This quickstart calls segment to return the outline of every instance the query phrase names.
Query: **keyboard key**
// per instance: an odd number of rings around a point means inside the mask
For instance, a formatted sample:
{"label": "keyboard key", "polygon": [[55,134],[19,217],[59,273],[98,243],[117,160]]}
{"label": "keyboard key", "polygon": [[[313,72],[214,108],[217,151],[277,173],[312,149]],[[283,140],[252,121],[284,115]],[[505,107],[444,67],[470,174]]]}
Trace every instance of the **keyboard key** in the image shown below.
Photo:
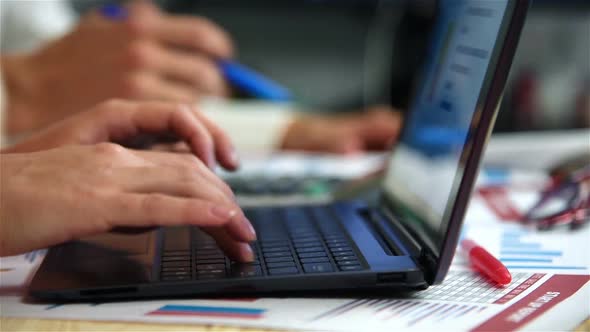
{"label": "keyboard key", "polygon": [[348,261],[357,260],[357,257],[355,255],[351,255],[349,256],[336,256],[335,259],[338,262],[344,261]]}
{"label": "keyboard key", "polygon": [[305,258],[318,257],[327,257],[325,252],[313,252],[311,253],[303,253],[298,255],[300,259],[301,258]]}
{"label": "keyboard key", "polygon": [[[196,267],[197,272],[198,271],[207,270],[221,270],[225,269],[225,264],[198,264]],[[200,261],[199,263],[201,263]]]}
{"label": "keyboard key", "polygon": [[347,256],[355,255],[353,251],[341,251],[339,252],[332,252],[332,255],[336,257]]}
{"label": "keyboard key", "polygon": [[325,240],[326,244],[331,245],[344,244],[348,244],[348,241],[347,241],[343,239],[327,239]]}
{"label": "keyboard key", "polygon": [[191,257],[189,256],[163,256],[162,259],[163,262],[176,261],[190,261]]}
{"label": "keyboard key", "polygon": [[320,237],[318,236],[306,236],[304,237],[293,237],[293,241],[294,243],[313,242],[320,243],[322,242]]}
{"label": "keyboard key", "polygon": [[289,261],[291,262],[276,262],[268,263],[266,264],[267,268],[271,268],[288,267],[295,267],[295,265],[294,261]]}
{"label": "keyboard key", "polygon": [[310,263],[308,264],[302,264],[303,268],[306,273],[322,273],[330,272],[334,271],[330,263]]}
{"label": "keyboard key", "polygon": [[362,267],[359,265],[347,265],[345,266],[341,266],[339,267],[341,271],[353,271],[362,270]]}
{"label": "keyboard key", "polygon": [[283,246],[285,245],[285,241],[281,240],[278,241],[274,240],[263,239],[258,241],[260,245],[264,248],[264,247]]}
{"label": "keyboard key", "polygon": [[264,253],[277,252],[284,251],[288,251],[291,249],[287,246],[278,246],[276,247],[266,247],[262,250]]}
{"label": "keyboard key", "polygon": [[357,260],[350,260],[346,261],[339,261],[336,263],[340,266],[354,265],[358,265],[361,263]]}
{"label": "keyboard key", "polygon": [[314,263],[329,262],[329,261],[328,257],[313,257],[311,258],[303,258],[300,260],[302,264],[303,263]]}
{"label": "keyboard key", "polygon": [[218,279],[226,277],[226,271],[224,270],[208,270],[204,271],[199,271],[197,274],[197,279]]}
{"label": "keyboard key", "polygon": [[287,225],[288,231],[292,234],[299,234],[303,235],[306,234],[311,235],[315,235],[319,234],[315,229],[314,227],[308,224],[304,224],[306,225]]}
{"label": "keyboard key", "polygon": [[323,242],[319,241],[314,241],[298,242],[294,240],[293,242],[293,246],[296,248],[310,247],[321,246]]}
{"label": "keyboard key", "polygon": [[162,268],[177,267],[189,267],[190,265],[190,261],[174,261],[172,262],[162,262]]}
{"label": "keyboard key", "polygon": [[185,266],[187,267],[163,267],[161,271],[163,272],[161,273],[178,272],[185,272],[190,273],[191,271],[191,267],[189,266]]}
{"label": "keyboard key", "polygon": [[294,246],[296,249],[301,248],[315,247],[319,245],[319,243],[314,241],[312,242],[294,243]]}
{"label": "keyboard key", "polygon": [[351,247],[347,246],[346,247],[342,247],[330,248],[330,251],[333,253],[342,252],[346,252],[351,250]]}
{"label": "keyboard key", "polygon": [[162,272],[161,274],[161,278],[177,276],[181,276],[190,277],[191,275],[190,271],[170,271],[168,272]]}
{"label": "keyboard key", "polygon": [[196,253],[197,256],[201,256],[216,255],[223,255],[223,252],[220,250],[219,249],[213,250],[207,249],[209,250],[197,250]]}
{"label": "keyboard key", "polygon": [[343,235],[335,234],[328,234],[324,236],[327,241],[332,240],[346,240],[346,239]]}
{"label": "keyboard key", "polygon": [[280,243],[284,244],[288,241],[288,237],[286,233],[285,234],[283,230],[278,230],[276,233],[272,232],[268,229],[263,229],[265,230],[259,229],[258,233],[262,239],[263,239],[261,243],[264,245],[267,244],[275,244]]}
{"label": "keyboard key", "polygon": [[251,277],[260,276],[262,275],[262,271],[260,266],[258,265],[242,264],[235,264],[232,268],[231,275],[234,277]]}
{"label": "keyboard key", "polygon": [[161,281],[167,282],[178,281],[183,281],[190,280],[190,276],[162,276],[161,279]]}
{"label": "keyboard key", "polygon": [[317,247],[298,248],[296,249],[297,253],[301,253],[316,252],[325,252],[325,250],[323,247],[319,247],[315,246]]}
{"label": "keyboard key", "polygon": [[296,274],[298,273],[298,269],[295,267],[283,267],[279,268],[272,268],[268,269],[269,274],[272,275],[285,275]]}
{"label": "keyboard key", "polygon": [[199,243],[195,245],[195,249],[198,251],[214,250],[218,250],[220,248],[214,243],[209,244],[203,243]]}
{"label": "keyboard key", "polygon": [[265,258],[265,260],[267,264],[269,263],[282,262],[293,261],[293,257],[291,256],[286,256],[282,257],[275,257]]}
{"label": "keyboard key", "polygon": [[163,257],[180,256],[190,256],[190,251],[188,250],[179,250],[175,251],[167,251],[163,253]]}
{"label": "keyboard key", "polygon": [[281,251],[283,252],[278,252],[264,253],[264,255],[262,255],[266,258],[277,257],[286,257],[284,256],[292,257],[292,255],[290,251]]}
{"label": "keyboard key", "polygon": [[202,264],[225,264],[225,257],[221,258],[207,259],[198,259],[197,261],[197,265]]}
{"label": "keyboard key", "polygon": [[223,254],[207,255],[202,255],[197,253],[196,258],[198,260],[212,260],[219,259],[217,260],[225,259],[225,257]]}
{"label": "keyboard key", "polygon": [[335,247],[350,246],[349,242],[347,241],[340,241],[336,242],[332,242],[332,243],[327,242],[327,245],[330,247]]}
{"label": "keyboard key", "polygon": [[307,231],[303,232],[295,231],[291,231],[290,234],[292,239],[318,239],[320,238],[320,234],[314,231]]}

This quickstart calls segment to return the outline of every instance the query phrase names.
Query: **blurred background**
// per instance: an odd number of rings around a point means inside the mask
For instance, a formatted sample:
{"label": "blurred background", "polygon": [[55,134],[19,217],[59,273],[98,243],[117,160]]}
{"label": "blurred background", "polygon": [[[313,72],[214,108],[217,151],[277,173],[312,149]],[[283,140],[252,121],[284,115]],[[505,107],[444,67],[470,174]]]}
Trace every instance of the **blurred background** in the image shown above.
{"label": "blurred background", "polygon": [[[422,61],[428,55],[425,47],[435,11],[436,0],[403,1],[397,0],[301,0],[297,1],[273,0],[192,0],[156,0],[158,5],[170,12],[200,15],[210,18],[229,32],[237,47],[237,58],[245,64],[260,71],[288,87],[307,110],[318,112],[346,112],[377,104],[389,104],[401,109],[408,108],[408,101]],[[560,1],[534,0],[519,46],[496,127],[497,132],[540,130],[590,127],[590,1],[564,0]],[[123,1],[71,0],[71,4],[75,11],[81,14],[102,4]]]}

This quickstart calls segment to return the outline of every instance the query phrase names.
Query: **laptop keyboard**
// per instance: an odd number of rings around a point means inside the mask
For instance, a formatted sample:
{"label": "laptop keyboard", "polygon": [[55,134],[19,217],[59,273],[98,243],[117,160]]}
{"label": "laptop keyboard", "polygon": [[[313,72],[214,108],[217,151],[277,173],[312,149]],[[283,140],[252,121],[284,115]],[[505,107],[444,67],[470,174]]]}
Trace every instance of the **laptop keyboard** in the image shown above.
{"label": "laptop keyboard", "polygon": [[344,183],[343,179],[331,177],[301,177],[295,176],[269,177],[262,175],[255,176],[236,175],[224,177],[224,181],[226,181],[236,195],[291,195],[300,194],[308,196],[322,196],[335,190]]}
{"label": "laptop keyboard", "polygon": [[265,276],[278,276],[315,273],[324,273],[344,271],[357,271],[365,269],[364,264],[359,258],[357,251],[327,207],[291,208],[245,210],[257,232],[258,240],[251,245],[256,257],[253,263],[237,263],[227,258],[210,236],[197,228],[191,228],[189,233],[186,228],[173,228],[165,230],[163,252],[161,260],[161,281],[198,280],[232,278],[241,278]]}

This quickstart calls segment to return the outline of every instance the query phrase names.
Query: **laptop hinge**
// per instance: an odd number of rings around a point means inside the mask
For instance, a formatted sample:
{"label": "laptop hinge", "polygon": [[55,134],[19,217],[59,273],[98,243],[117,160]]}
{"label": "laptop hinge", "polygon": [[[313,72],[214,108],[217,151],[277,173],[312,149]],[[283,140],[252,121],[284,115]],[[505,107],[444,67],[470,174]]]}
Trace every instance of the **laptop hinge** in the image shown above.
{"label": "laptop hinge", "polygon": [[396,233],[401,235],[400,238],[404,243],[405,247],[409,249],[411,255],[414,259],[416,263],[424,272],[425,279],[428,283],[432,283],[434,280],[438,260],[429,246],[422,242],[420,236],[410,227],[401,222],[401,218],[395,212],[387,200],[382,196],[379,200],[379,204],[380,208],[378,210],[389,222],[392,228],[394,228]]}
{"label": "laptop hinge", "polygon": [[367,208],[362,209],[357,212],[363,217],[362,220],[364,220],[367,227],[387,255],[392,256],[404,255],[406,254],[404,249],[400,248],[400,244],[396,242],[393,238],[385,228],[387,227],[386,222],[383,217],[379,216],[379,213],[373,209]]}

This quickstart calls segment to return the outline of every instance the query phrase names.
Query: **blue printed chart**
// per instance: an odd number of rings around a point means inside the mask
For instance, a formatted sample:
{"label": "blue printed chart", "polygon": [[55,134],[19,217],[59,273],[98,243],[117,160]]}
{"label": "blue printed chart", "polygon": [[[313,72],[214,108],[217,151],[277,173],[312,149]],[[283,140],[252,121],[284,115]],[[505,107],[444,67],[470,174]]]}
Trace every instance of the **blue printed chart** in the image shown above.
{"label": "blue printed chart", "polygon": [[[549,232],[526,229],[520,226],[503,224],[504,225],[478,227],[474,225],[468,225],[465,232],[465,236],[474,240],[484,247],[502,261],[510,271],[525,271],[539,273],[590,274],[590,227],[586,227],[580,230],[572,231],[568,229],[554,230]],[[454,262],[460,264],[466,264],[464,258],[459,257]]]}

